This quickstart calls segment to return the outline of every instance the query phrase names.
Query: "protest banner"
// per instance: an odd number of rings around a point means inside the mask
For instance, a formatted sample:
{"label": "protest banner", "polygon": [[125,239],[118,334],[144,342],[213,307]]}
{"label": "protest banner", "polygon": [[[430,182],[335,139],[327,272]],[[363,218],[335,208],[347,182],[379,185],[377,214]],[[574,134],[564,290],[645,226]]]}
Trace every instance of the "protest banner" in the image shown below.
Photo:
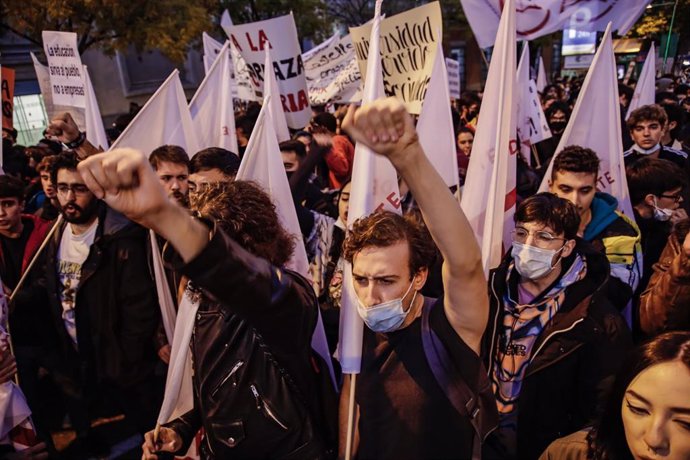
{"label": "protest banner", "polygon": [[15,81],[15,70],[6,67],[2,67],[0,71],[1,77],[1,85],[0,89],[1,93],[2,113],[2,128],[13,129],[13,104]]}
{"label": "protest banner", "polygon": [[[387,96],[395,96],[404,101],[409,112],[419,115],[433,67],[437,41],[442,40],[442,18],[439,2],[436,1],[385,19],[381,21],[380,42],[384,90]],[[370,46],[371,23],[359,27],[349,28],[361,74],[365,74]]]}
{"label": "protest banner", "polygon": [[447,72],[449,95],[451,99],[459,99],[461,94],[460,79],[460,66],[458,61],[446,57],[445,61]]}
{"label": "protest banner", "polygon": [[[620,35],[624,35],[635,23],[651,0],[600,0],[594,1],[572,0],[516,0],[516,31],[518,40],[530,40],[562,30],[566,27],[579,30],[600,31],[605,29],[609,21],[613,21],[613,30],[617,30]],[[461,0],[462,7],[480,48],[487,48],[493,45],[497,33],[500,16],[506,0]]]}
{"label": "protest banner", "polygon": [[516,86],[517,93],[516,97],[517,101],[517,117],[516,122],[517,132],[520,142],[520,149],[524,160],[529,164],[531,163],[531,155],[532,145],[551,137],[552,135],[543,111],[537,88],[536,82],[530,78],[530,73],[529,64],[530,60],[529,53],[529,45],[525,43],[523,49],[522,55],[518,66]]}
{"label": "protest banner", "polygon": [[280,100],[289,127],[293,129],[300,129],[307,125],[311,117],[311,108],[309,103],[307,86],[301,52],[294,20],[292,14],[261,21],[240,25],[233,25],[229,27],[229,35],[231,42],[247,63],[247,69],[252,84],[257,96],[262,97],[264,91],[265,53],[266,49],[270,48],[273,61],[273,65],[280,92]]}
{"label": "protest banner", "polygon": [[340,38],[338,33],[320,45],[302,55],[309,94],[311,104],[318,105],[334,102],[359,102],[361,98],[361,76],[350,35]]}
{"label": "protest banner", "polygon": [[512,217],[516,207],[516,101],[516,53],[515,0],[507,0],[506,7],[501,18],[493,54],[489,67],[483,102],[481,107],[461,202],[461,206],[471,225],[481,249],[484,272],[488,275],[490,269],[499,265],[505,249],[511,246],[510,231],[513,227]]}
{"label": "protest banner", "polygon": [[83,68],[77,45],[77,33],[67,32],[43,31],[42,35],[45,54],[47,58],[53,103],[69,106],[84,108],[86,104]]}
{"label": "protest banner", "polygon": [[[237,49],[231,42],[230,51],[232,59],[232,68],[234,81],[233,96],[239,99],[249,101],[260,101],[261,99],[256,97],[250,78],[246,63]],[[220,24],[228,39],[230,38],[230,29],[233,24],[231,18],[227,9],[222,13]]]}
{"label": "protest banner", "polygon": [[56,115],[62,112],[69,112],[77,125],[81,131],[86,130],[85,108],[70,107],[53,103],[48,67],[42,64],[32,52],[30,54],[32,59],[37,80],[40,88],[44,106],[50,120]]}

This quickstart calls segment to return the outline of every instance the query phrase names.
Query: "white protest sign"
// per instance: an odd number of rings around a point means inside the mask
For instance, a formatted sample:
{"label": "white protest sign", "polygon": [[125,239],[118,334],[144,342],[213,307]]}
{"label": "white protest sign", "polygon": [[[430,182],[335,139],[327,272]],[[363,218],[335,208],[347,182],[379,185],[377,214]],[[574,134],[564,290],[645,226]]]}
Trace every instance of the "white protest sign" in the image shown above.
{"label": "white protest sign", "polygon": [[325,104],[329,102],[359,102],[361,98],[361,76],[350,35],[341,38],[336,34],[320,45],[302,55],[309,94],[310,102],[315,105]]}
{"label": "white protest sign", "polygon": [[449,94],[451,99],[459,99],[461,94],[460,83],[460,67],[459,62],[453,59],[447,58],[445,60],[448,77]]}
{"label": "white protest sign", "polygon": [[311,108],[309,104],[307,87],[300,47],[293,16],[291,14],[270,19],[241,25],[234,25],[229,28],[232,43],[246,61],[251,82],[257,94],[263,95],[265,50],[270,46],[274,69],[280,91],[280,99],[289,127],[295,129],[300,129],[307,125],[311,117]]}
{"label": "white protest sign", "polygon": [[85,95],[85,87],[82,64],[78,50],[76,33],[68,32],[42,31],[42,36],[45,54],[48,61],[49,74],[54,104],[84,108],[86,104]]}
{"label": "white protest sign", "polygon": [[[397,97],[404,101],[409,112],[415,114],[420,113],[433,66],[436,49],[436,42],[442,38],[442,18],[439,2],[436,1],[385,19],[381,21],[380,44],[385,95]],[[371,23],[350,29],[351,35],[361,73],[365,74],[370,43]]]}
{"label": "white protest sign", "polygon": [[79,108],[53,104],[53,98],[48,67],[42,64],[32,52],[30,53],[33,63],[36,76],[43,99],[43,101],[48,117],[52,119],[56,115],[62,112],[69,112],[77,125],[81,131],[86,130],[85,108]]}

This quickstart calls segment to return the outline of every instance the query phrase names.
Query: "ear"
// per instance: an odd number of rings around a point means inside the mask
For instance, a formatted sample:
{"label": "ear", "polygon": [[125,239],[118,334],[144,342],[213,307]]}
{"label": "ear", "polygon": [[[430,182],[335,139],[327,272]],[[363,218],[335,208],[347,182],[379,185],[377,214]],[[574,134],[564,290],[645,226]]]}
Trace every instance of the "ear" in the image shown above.
{"label": "ear", "polygon": [[561,254],[562,258],[565,258],[572,254],[576,245],[576,240],[574,239],[570,239],[572,240],[567,240],[565,244]]}
{"label": "ear", "polygon": [[24,200],[20,200],[18,205],[20,209],[20,213],[24,211],[25,207],[25,202]]}
{"label": "ear", "polygon": [[677,127],[677,122],[675,121],[670,121],[669,123],[668,121],[667,127],[668,131],[671,131]]}
{"label": "ear", "polygon": [[413,280],[413,289],[417,291],[421,290],[425,284],[427,280],[428,276],[428,267],[423,267],[414,275]]}
{"label": "ear", "polygon": [[643,201],[644,203],[645,204],[650,207],[655,207],[656,196],[655,195],[650,193],[645,196]]}

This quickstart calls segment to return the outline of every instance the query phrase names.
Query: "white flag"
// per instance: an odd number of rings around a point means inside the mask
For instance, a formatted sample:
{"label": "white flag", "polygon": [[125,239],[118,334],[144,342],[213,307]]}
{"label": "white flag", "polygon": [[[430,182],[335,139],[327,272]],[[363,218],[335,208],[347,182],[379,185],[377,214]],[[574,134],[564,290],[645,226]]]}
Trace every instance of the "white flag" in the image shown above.
{"label": "white flag", "polygon": [[628,111],[626,115],[626,120],[630,117],[631,113],[638,108],[646,105],[655,104],[655,93],[656,89],[655,82],[656,70],[655,66],[656,56],[655,46],[653,42],[652,43],[647,56],[635,88],[634,93],[629,105]]}
{"label": "white flag", "polygon": [[[628,189],[623,156],[617,74],[611,34],[611,24],[607,28],[581,89],[571,117],[558,146],[554,157],[567,146],[576,145],[592,149],[600,159],[599,177],[597,181],[597,190],[611,194],[618,199],[619,209],[631,219],[634,219]],[[547,191],[552,172],[553,157],[540,187],[540,191]]]}
{"label": "white flag", "polygon": [[507,249],[510,245],[510,230],[513,226],[512,217],[515,211],[516,193],[516,115],[515,88],[516,66],[515,1],[507,0],[501,18],[495,45],[488,73],[483,102],[479,113],[478,122],[461,203],[462,208],[472,227],[482,251],[483,266],[485,273],[499,264],[503,254],[503,244]]}
{"label": "white flag", "polygon": [[134,148],[140,150],[148,157],[154,149],[163,145],[176,145],[182,147],[191,158],[199,149],[197,138],[185,96],[179,77],[179,71],[175,69],[148,101],[113,144],[111,150],[118,148]]}
{"label": "white flag", "polygon": [[544,114],[535,82],[529,78],[529,45],[525,41],[522,54],[517,71],[516,91],[517,101],[517,117],[516,121],[517,131],[520,142],[520,149],[523,157],[529,164],[531,160],[531,146],[552,136],[551,132]]}
{"label": "white flag", "polygon": [[48,67],[42,64],[32,52],[30,52],[45,108],[49,118],[52,118],[59,113],[64,112],[69,112],[75,122],[81,131],[86,130],[85,109],[81,108],[65,106],[64,105],[54,104],[53,100]]}
{"label": "white flag", "polygon": [[545,88],[548,84],[544,63],[542,56],[539,56],[537,76],[536,83],[538,92],[541,94],[543,93]]}
{"label": "white flag", "polygon": [[[348,216],[348,227],[351,227],[355,220],[368,215],[378,210],[383,209],[401,213],[401,209],[396,171],[388,159],[377,155],[361,143],[356,144]],[[346,262],[343,274],[340,326],[339,359],[343,373],[359,373],[361,365],[363,323],[356,309],[357,302],[352,283],[352,266]],[[380,24],[381,18],[380,10],[382,0],[376,0],[375,15],[370,37],[369,57],[363,94],[363,102],[368,102],[385,97],[379,47]]]}
{"label": "white flag", "polygon": [[447,186],[459,186],[456,143],[450,105],[450,98],[447,72],[441,43],[439,39],[430,79],[416,128],[418,133],[420,144],[431,162],[443,179]]}
{"label": "white flag", "polygon": [[264,97],[264,104],[268,104],[268,110],[270,114],[270,119],[272,122],[279,143],[290,139],[290,135],[286,118],[281,102],[280,93],[271,56],[270,48],[267,48],[265,54],[264,87],[263,85]]}
{"label": "white flag", "polygon": [[237,154],[238,149],[233,106],[231,72],[231,60],[229,48],[229,41],[226,41],[209,71],[197,90],[189,105],[189,109],[197,137],[199,150],[211,147],[220,147]]}
{"label": "white flag", "polygon": [[[651,0],[600,0],[594,1],[572,0],[514,0],[517,11],[516,20],[517,39],[530,40],[568,28],[580,30],[599,31],[605,29],[608,22],[613,20],[613,30],[617,30],[620,35],[624,35],[635,23]],[[502,6],[507,3],[503,0],[460,0],[464,11],[480,47],[485,48],[492,46],[496,38]]]}
{"label": "white flag", "polygon": [[86,135],[87,139],[91,144],[104,150],[108,150],[108,142],[103,123],[97,99],[91,81],[88,71],[87,66],[83,66],[84,72],[86,99],[85,113]]}

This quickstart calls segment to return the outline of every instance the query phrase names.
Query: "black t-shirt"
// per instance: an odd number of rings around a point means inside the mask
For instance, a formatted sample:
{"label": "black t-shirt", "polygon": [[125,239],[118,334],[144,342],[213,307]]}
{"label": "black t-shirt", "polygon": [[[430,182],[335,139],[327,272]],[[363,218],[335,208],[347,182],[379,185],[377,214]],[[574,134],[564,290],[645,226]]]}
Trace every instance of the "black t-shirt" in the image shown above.
{"label": "black t-shirt", "polygon": [[[457,459],[472,458],[474,431],[468,418],[460,415],[453,407],[436,381],[425,357],[422,342],[420,317],[406,328],[389,333],[375,333],[365,327],[361,373],[357,379],[356,399],[360,410],[358,459]],[[443,300],[425,299],[425,309],[432,302],[438,302],[430,313],[430,326],[444,344],[452,360],[458,364],[457,369],[470,388],[475,388],[481,366],[480,359],[462,340],[449,323],[442,305]]]}
{"label": "black t-shirt", "polygon": [[33,221],[26,219],[22,219],[24,225],[22,232],[17,238],[9,238],[5,236],[0,236],[0,242],[2,249],[2,264],[0,264],[0,276],[4,284],[11,289],[14,289],[21,278],[22,266],[26,245],[34,227]]}

